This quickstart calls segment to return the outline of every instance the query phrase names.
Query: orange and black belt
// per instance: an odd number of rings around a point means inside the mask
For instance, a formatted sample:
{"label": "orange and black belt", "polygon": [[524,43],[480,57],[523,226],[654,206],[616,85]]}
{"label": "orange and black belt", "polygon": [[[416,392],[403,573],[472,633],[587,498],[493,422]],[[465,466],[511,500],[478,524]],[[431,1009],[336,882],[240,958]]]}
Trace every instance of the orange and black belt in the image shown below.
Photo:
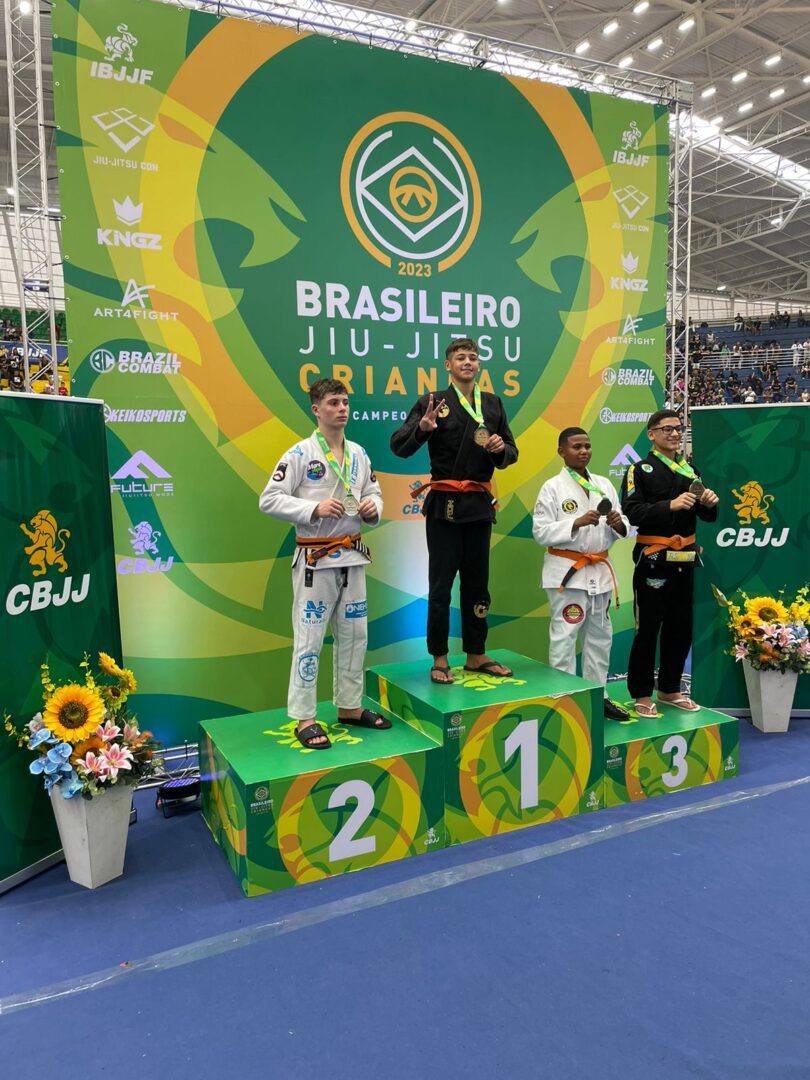
{"label": "orange and black belt", "polygon": [[306,550],[306,562],[308,567],[314,567],[321,559],[341,550],[353,550],[359,552],[371,562],[371,556],[368,547],[360,541],[360,534],[321,538],[296,538],[296,546]]}
{"label": "orange and black belt", "polygon": [[481,482],[473,480],[430,480],[410,493],[414,498],[429,489],[444,492],[483,492],[490,495],[493,506],[498,507],[497,501],[492,495],[492,484],[488,482]]}
{"label": "orange and black belt", "polygon": [[643,555],[650,555],[665,550],[680,551],[689,546],[694,544],[696,540],[695,534],[685,537],[676,534],[676,535],[668,537],[645,535],[638,535],[635,543],[648,545],[644,548]]}
{"label": "orange and black belt", "polygon": [[609,560],[607,551],[601,552],[581,552],[551,547],[547,549],[549,554],[571,560],[574,564],[566,573],[557,591],[562,592],[572,577],[579,571],[590,565],[597,565],[603,563],[607,566],[613,582],[615,606],[619,607],[619,596],[617,579],[613,568]]}

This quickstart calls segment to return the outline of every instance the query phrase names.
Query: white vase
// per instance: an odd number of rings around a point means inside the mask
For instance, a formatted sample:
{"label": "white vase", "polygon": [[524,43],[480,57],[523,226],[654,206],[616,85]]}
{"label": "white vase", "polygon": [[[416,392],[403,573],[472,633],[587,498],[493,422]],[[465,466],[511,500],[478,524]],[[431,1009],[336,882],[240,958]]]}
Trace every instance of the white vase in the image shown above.
{"label": "white vase", "polygon": [[797,681],[798,673],[793,671],[780,672],[776,670],[754,669],[747,660],[742,660],[751,712],[751,718],[755,727],[764,732],[784,732],[788,730]]}
{"label": "white vase", "polygon": [[76,883],[93,889],[123,874],[125,852],[134,787],[125,783],[118,783],[103,794],[88,800],[79,795],[65,800],[56,786],[51,792],[51,801],[70,879]]}

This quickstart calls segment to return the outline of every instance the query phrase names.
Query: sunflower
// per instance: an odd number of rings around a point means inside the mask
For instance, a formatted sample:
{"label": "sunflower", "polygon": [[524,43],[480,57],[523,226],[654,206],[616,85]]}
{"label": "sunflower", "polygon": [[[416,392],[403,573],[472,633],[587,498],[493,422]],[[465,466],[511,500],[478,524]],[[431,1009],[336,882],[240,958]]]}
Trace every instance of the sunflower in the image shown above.
{"label": "sunflower", "polygon": [[753,620],[750,616],[746,615],[735,619],[732,622],[733,630],[740,638],[747,639],[755,636],[755,624]]}
{"label": "sunflower", "polygon": [[87,753],[91,751],[97,753],[104,745],[104,740],[98,736],[92,735],[90,737],[75,744],[70,759],[71,763],[75,765],[77,760],[85,757]]}
{"label": "sunflower", "polygon": [[789,610],[791,621],[808,623],[810,620],[810,605],[805,599],[791,604]]}
{"label": "sunflower", "polygon": [[137,688],[137,682],[133,672],[129,669],[121,669],[118,677],[128,693],[134,693]]}
{"label": "sunflower", "polygon": [[122,670],[113,658],[108,654],[104,652],[99,652],[99,668],[107,675],[121,679],[123,674]]}
{"label": "sunflower", "polygon": [[58,688],[47,702],[43,711],[43,723],[55,735],[65,741],[75,744],[87,738],[103,720],[105,709],[104,703],[98,694],[84,686],[73,684]]}
{"label": "sunflower", "polygon": [[757,623],[788,622],[788,611],[783,603],[770,597],[756,597],[746,601],[746,613]]}

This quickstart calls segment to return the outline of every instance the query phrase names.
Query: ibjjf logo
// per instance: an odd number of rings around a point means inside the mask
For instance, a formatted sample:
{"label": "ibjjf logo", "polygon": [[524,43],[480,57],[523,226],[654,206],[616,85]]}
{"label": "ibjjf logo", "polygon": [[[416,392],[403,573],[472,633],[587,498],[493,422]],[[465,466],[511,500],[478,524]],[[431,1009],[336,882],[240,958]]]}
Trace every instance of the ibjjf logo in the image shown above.
{"label": "ibjjf logo", "polygon": [[481,197],[478,178],[469,154],[453,133],[431,117],[411,112],[393,112],[378,116],[364,125],[350,141],[342,163],[340,185],[342,204],[349,224],[357,240],[371,256],[390,268],[396,259],[421,262],[421,277],[450,268],[466,254],[476,235],[480,221]]}
{"label": "ibjjf logo", "polygon": [[363,600],[364,601],[347,602],[345,606],[345,619],[361,619],[367,617],[367,601]]}
{"label": "ibjjf logo", "polygon": [[118,24],[116,33],[108,36],[105,40],[105,54],[108,60],[113,61],[121,59],[128,63],[134,63],[133,49],[138,43],[138,39],[130,32],[126,24]]}
{"label": "ibjjf logo", "polygon": [[318,460],[312,460],[308,465],[306,472],[307,479],[314,481],[322,479],[326,473],[326,469],[324,463]]}
{"label": "ibjjf logo", "polygon": [[[119,24],[116,33],[108,36],[105,41],[105,49],[106,61],[99,62],[93,61],[90,66],[90,77],[139,85],[143,85],[151,81],[154,71],[135,67],[131,70],[126,66],[134,63],[134,47],[138,45],[138,40],[129,30],[127,24]],[[122,66],[114,67],[114,63],[120,60],[126,61]]]}
{"label": "ibjjf logo", "polygon": [[325,615],[327,608],[326,603],[322,600],[307,600],[301,615],[301,622],[303,626],[322,625],[325,619]]}
{"label": "ibjjf logo", "polygon": [[148,135],[154,130],[155,125],[127,108],[123,107],[93,115],[92,119],[125,154],[133,149]]}
{"label": "ibjjf logo", "polygon": [[646,205],[649,201],[650,196],[641,191],[633,185],[628,185],[618,189],[613,192],[614,197],[628,220],[632,220]]}
{"label": "ibjjf logo", "polygon": [[[140,250],[162,251],[162,235],[130,230],[123,231],[110,228],[97,228],[97,242],[100,246],[133,248]],[[113,199],[113,206],[118,220],[125,224],[136,224],[140,222],[143,209],[143,203],[135,205],[128,197],[122,204]]]}
{"label": "ibjjf logo", "polygon": [[299,655],[297,663],[297,669],[298,675],[302,683],[307,684],[313,683],[317,678],[319,657],[317,653],[310,652]]}
{"label": "ibjjf logo", "polygon": [[[69,568],[65,553],[71,534],[70,530],[60,527],[52,512],[42,508],[29,521],[20,523],[20,529],[30,542],[22,547],[27,557],[33,578],[46,580],[35,580],[32,586],[24,582],[12,586],[6,596],[5,609],[9,615],[16,616],[28,611],[37,611],[51,606],[60,607],[70,602],[79,604],[88,596],[90,581],[90,573],[84,574],[79,587],[74,589],[72,575],[64,576]],[[63,575],[58,592],[54,592],[52,583],[47,576],[52,569]]]}
{"label": "ibjjf logo", "polygon": [[639,149],[642,136],[642,132],[636,121],[631,121],[627,129],[622,132],[621,141],[621,149],[615,151],[613,155],[613,163],[638,167],[646,166],[650,159],[650,155],[633,153]]}
{"label": "ibjjf logo", "polygon": [[648,279],[632,276],[638,268],[639,258],[630,252],[622,256],[622,267],[626,276],[615,276],[610,278],[610,288],[615,291],[623,291],[644,292],[648,291]]}

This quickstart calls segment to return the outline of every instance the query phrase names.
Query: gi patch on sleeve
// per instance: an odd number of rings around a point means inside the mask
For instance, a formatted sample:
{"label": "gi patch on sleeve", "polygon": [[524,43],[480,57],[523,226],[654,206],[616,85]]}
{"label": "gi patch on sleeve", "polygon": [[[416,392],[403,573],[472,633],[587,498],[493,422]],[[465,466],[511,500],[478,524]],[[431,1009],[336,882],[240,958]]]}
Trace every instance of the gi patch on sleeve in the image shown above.
{"label": "gi patch on sleeve", "polygon": [[575,513],[579,509],[577,501],[572,499],[566,499],[561,505],[562,510],[566,513]]}
{"label": "gi patch on sleeve", "polygon": [[277,466],[276,469],[272,475],[272,479],[277,482],[279,482],[283,480],[286,474],[288,467],[288,463],[284,461],[280,461]]}

